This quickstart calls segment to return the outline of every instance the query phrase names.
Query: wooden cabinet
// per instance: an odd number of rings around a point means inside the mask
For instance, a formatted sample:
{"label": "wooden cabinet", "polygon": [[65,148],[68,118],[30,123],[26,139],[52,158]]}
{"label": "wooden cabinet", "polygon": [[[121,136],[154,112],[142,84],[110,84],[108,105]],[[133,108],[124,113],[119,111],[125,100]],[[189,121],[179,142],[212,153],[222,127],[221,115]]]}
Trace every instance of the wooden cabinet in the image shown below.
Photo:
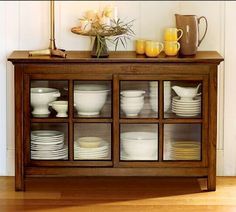
{"label": "wooden cabinet", "polygon": [[[208,190],[215,190],[216,184],[216,154],[217,88],[217,67],[223,59],[217,52],[199,52],[193,57],[166,57],[163,53],[157,58],[146,58],[142,56],[138,56],[133,52],[113,52],[108,59],[90,58],[90,52],[68,52],[67,59],[44,57],[28,57],[28,51],[16,51],[8,58],[15,66],[15,118],[16,190],[24,190],[24,178],[36,175],[45,176],[51,175],[56,176],[164,176],[205,177],[208,181]],[[173,85],[183,88],[195,88],[200,84],[196,97],[188,99],[179,97],[173,89]],[[66,114],[60,116],[51,104],[54,100],[68,102],[68,110]],[[45,96],[53,94],[45,103]],[[88,143],[96,146],[87,147]],[[46,94],[37,96],[40,92]]]}

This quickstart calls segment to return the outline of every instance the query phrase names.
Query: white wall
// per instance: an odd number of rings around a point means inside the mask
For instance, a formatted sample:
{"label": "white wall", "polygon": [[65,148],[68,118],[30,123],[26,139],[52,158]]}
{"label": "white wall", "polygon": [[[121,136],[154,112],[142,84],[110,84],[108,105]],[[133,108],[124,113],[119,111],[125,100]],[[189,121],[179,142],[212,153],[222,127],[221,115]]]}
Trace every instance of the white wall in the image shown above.
{"label": "white wall", "polygon": [[[215,2],[201,1],[197,2],[187,1],[180,2],[176,1],[113,1],[109,2],[95,1],[56,1],[56,42],[58,47],[68,50],[86,50],[90,49],[90,39],[76,35],[70,32],[71,27],[76,26],[79,18],[85,10],[92,8],[97,8],[108,3],[118,6],[118,11],[121,18],[135,19],[134,30],[139,38],[162,40],[163,28],[175,25],[174,13],[205,15],[209,23],[209,27],[207,35],[200,48],[206,50],[216,50],[223,54],[226,50],[227,62],[232,56],[230,51],[234,51],[230,42],[225,42],[224,37],[228,38],[232,38],[224,28],[236,34],[232,24],[236,17],[229,17],[234,14],[233,6],[231,9],[231,4],[235,6],[235,2]],[[0,41],[0,92],[3,102],[0,106],[0,135],[1,139],[0,158],[0,174],[14,175],[14,135],[12,132],[14,124],[13,101],[13,78],[12,65],[8,62],[6,72],[6,58],[13,50],[20,49],[33,49],[44,48],[48,46],[49,28],[49,2],[45,1],[19,1],[9,2],[0,2],[0,22],[1,26]],[[232,67],[236,67],[233,59],[226,68],[226,83],[225,92],[223,87],[224,77],[224,72],[220,73],[219,111],[220,111],[218,127],[218,146],[219,164],[221,168],[217,170],[219,174],[236,174],[236,170],[235,165],[229,165],[229,161],[225,159],[225,164],[222,163],[224,149],[236,155],[236,150],[232,150],[232,144],[235,137],[233,125],[233,118],[232,113],[236,114],[231,106],[231,109],[226,106],[224,111],[224,92],[226,102],[234,105],[231,93],[233,90],[233,81],[236,77]],[[230,156],[225,151],[226,158],[236,161],[235,156]],[[129,51],[133,49],[132,41],[128,46]],[[232,126],[226,129],[227,135],[223,133],[227,126]],[[228,81],[230,81],[232,87],[228,87]],[[227,143],[222,141],[227,138]],[[7,107],[4,100],[7,99]],[[226,170],[222,170],[223,164]],[[8,122],[6,124],[6,113]],[[225,120],[222,118],[225,113]],[[225,69],[222,64],[221,69]],[[228,113],[229,108],[230,114]]]}

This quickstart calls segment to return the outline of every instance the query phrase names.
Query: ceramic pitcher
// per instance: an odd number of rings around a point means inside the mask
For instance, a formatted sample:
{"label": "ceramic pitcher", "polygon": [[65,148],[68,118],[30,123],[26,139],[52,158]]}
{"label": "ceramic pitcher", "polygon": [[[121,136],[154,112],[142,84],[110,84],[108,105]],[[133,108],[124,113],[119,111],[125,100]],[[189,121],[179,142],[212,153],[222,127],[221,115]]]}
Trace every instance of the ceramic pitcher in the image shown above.
{"label": "ceramic pitcher", "polygon": [[[207,19],[203,16],[202,16],[198,18],[197,17],[196,15],[183,15],[175,14],[176,22],[176,27],[183,30],[183,35],[179,41],[180,43],[181,48],[180,49],[180,54],[185,55],[192,55],[196,54],[199,45],[200,45],[204,38],[207,32],[208,26]],[[201,20],[205,20],[205,30],[203,35],[202,38],[199,39],[199,25],[201,21]]]}

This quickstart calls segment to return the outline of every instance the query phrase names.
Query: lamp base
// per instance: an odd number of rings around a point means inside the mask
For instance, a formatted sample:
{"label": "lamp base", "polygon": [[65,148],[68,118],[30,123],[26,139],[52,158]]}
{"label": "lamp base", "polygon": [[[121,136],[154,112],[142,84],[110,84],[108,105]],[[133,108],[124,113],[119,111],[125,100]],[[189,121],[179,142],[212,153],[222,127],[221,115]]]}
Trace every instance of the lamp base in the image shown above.
{"label": "lamp base", "polygon": [[32,51],[29,52],[29,56],[53,56],[57,57],[66,58],[66,54],[65,50],[59,49],[51,49],[47,48],[49,49],[36,50]]}

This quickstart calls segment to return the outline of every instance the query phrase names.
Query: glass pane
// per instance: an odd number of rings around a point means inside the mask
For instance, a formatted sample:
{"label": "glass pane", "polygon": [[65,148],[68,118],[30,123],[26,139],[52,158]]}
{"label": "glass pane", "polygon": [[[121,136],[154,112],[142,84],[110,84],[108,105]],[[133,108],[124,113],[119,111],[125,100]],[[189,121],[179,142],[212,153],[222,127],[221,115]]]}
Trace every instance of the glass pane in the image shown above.
{"label": "glass pane", "polygon": [[68,158],[68,128],[67,124],[61,123],[34,123],[31,127],[31,159],[36,160],[67,160]]}
{"label": "glass pane", "polygon": [[164,160],[201,160],[201,124],[165,124],[164,127]]}
{"label": "glass pane", "polygon": [[66,117],[69,115],[67,114],[68,108],[68,81],[40,80],[32,80],[31,83],[30,95],[31,113],[33,117]]}
{"label": "glass pane", "polygon": [[112,89],[111,82],[109,81],[75,81],[74,84],[74,116],[77,117],[111,117],[111,113]]}
{"label": "glass pane", "polygon": [[120,116],[123,118],[154,118],[158,117],[158,81],[121,81],[120,86],[121,87],[120,92]]}
{"label": "glass pane", "polygon": [[164,84],[164,114],[165,118],[200,118],[201,116],[202,94],[202,83],[199,81],[165,81]]}
{"label": "glass pane", "polygon": [[99,123],[79,123],[74,125],[74,159],[77,160],[111,160],[111,124]]}
{"label": "glass pane", "polygon": [[120,145],[121,145],[120,152],[120,160],[138,161],[143,160],[141,161],[152,160],[158,160],[158,125],[156,124],[121,124]]}

